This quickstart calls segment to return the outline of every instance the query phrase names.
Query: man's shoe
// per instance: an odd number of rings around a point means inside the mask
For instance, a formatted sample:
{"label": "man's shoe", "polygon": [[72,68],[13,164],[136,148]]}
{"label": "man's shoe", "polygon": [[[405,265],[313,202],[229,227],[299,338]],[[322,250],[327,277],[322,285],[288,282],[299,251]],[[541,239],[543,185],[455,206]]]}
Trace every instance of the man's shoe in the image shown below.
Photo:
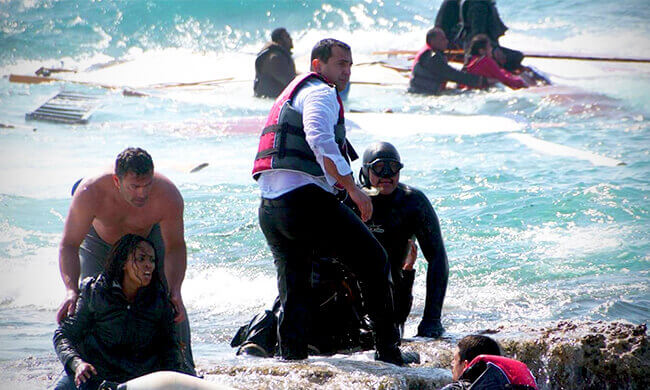
{"label": "man's shoe", "polygon": [[248,343],[241,346],[237,351],[236,355],[246,355],[265,358],[269,357],[268,353],[262,347],[257,344],[253,343]]}
{"label": "man's shoe", "polygon": [[441,337],[445,333],[445,329],[442,325],[440,319],[433,320],[425,321],[424,320],[420,323],[418,327],[418,331],[416,336],[422,337],[437,338]]}
{"label": "man's shoe", "polygon": [[402,356],[402,359],[405,365],[408,364],[413,364],[411,363],[419,364],[420,362],[420,356],[418,352],[410,351],[403,351],[401,352]]}
{"label": "man's shoe", "polygon": [[404,361],[401,352],[398,347],[395,347],[384,350],[376,350],[375,355],[375,360],[382,361],[388,363],[394,364],[398,366],[404,366]]}
{"label": "man's shoe", "polygon": [[401,366],[414,363],[419,364],[420,362],[420,356],[418,352],[407,351],[403,352],[399,350],[400,349],[396,347],[387,351],[375,351],[375,360],[381,361]]}

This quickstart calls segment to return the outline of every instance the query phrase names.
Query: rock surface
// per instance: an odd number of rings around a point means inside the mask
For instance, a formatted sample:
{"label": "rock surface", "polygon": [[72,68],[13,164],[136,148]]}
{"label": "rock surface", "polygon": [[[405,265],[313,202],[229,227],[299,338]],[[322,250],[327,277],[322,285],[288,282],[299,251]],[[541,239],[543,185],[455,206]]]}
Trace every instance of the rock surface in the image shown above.
{"label": "rock surface", "polygon": [[[502,346],[504,354],[526,363],[536,378],[540,389],[650,389],[650,352],[648,348],[648,332],[645,324],[636,325],[624,322],[589,322],[563,321],[543,327],[503,327],[478,332],[494,337]],[[242,389],[438,389],[451,381],[450,367],[454,348],[459,337],[447,337],[437,340],[417,338],[403,342],[403,349],[420,352],[421,364],[401,367],[373,361],[371,352],[325,357],[313,357],[305,361],[287,363],[274,359],[238,357],[222,361],[197,360],[199,371],[204,374],[206,380]],[[53,356],[32,358],[0,363],[1,388],[42,389],[51,385],[61,371],[60,363]]]}

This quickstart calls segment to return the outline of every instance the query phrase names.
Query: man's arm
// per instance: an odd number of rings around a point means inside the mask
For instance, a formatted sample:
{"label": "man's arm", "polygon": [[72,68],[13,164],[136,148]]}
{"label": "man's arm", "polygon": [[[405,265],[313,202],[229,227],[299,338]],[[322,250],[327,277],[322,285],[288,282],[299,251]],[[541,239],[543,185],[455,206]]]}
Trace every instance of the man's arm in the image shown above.
{"label": "man's arm", "polygon": [[[303,123],[307,142],[318,160],[322,158],[322,167],[329,177],[328,182],[333,185],[337,182],[344,187],[352,200],[359,208],[362,220],[366,221],[372,216],[372,203],[370,199],[360,188],[355,185],[351,168],[342,155],[335,141],[334,132],[334,124],[338,121],[339,105],[336,98],[336,92],[328,88],[322,88],[313,91],[306,95],[302,104]],[[330,182],[333,178],[334,182]]]}
{"label": "man's arm", "polygon": [[93,190],[83,186],[76,191],[71,204],[64,226],[63,236],[59,246],[59,266],[61,275],[66,291],[66,295],[64,300],[58,310],[56,318],[59,324],[65,317],[73,314],[78,296],[79,291],[78,286],[79,282],[80,270],[79,248],[84,238],[91,226],[94,216],[93,208],[95,200],[92,194]]}
{"label": "man's arm", "polygon": [[435,69],[434,72],[438,73],[444,81],[452,81],[473,87],[484,87],[487,85],[484,77],[460,71],[449,65],[443,58],[443,54],[436,54],[433,59],[434,63],[433,65]]}
{"label": "man's arm", "polygon": [[181,294],[181,286],[184,279],[187,264],[186,251],[186,244],[184,238],[184,226],[183,217],[184,205],[182,196],[176,187],[166,179],[163,180],[167,180],[165,197],[167,201],[165,208],[166,211],[163,218],[160,222],[161,233],[165,248],[164,271],[170,292],[170,298],[176,311],[175,322],[182,322],[185,318],[185,310]]}
{"label": "man's arm", "polygon": [[355,183],[352,174],[346,175],[344,176],[339,173],[334,162],[327,157],[324,157],[323,160],[327,173],[333,177],[336,178],[337,182],[343,186],[354,203],[356,204],[360,211],[362,221],[366,222],[371,218],[373,210],[372,202],[369,196],[358,187]]}
{"label": "man's arm", "polygon": [[419,220],[419,226],[415,233],[424,256],[428,263],[426,285],[426,293],[425,306],[422,320],[418,328],[418,335],[429,337],[439,337],[444,331],[441,322],[441,311],[444,301],[448,280],[449,269],[447,256],[443,241],[438,218],[429,201],[423,193],[418,193],[421,198],[419,209],[421,213]]}

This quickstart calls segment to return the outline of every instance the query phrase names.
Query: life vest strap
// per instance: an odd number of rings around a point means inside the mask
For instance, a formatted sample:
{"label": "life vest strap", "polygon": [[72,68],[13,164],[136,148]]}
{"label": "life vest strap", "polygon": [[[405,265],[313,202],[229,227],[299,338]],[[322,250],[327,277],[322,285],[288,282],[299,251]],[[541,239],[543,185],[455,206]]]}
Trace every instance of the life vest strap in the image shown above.
{"label": "life vest strap", "polygon": [[[285,156],[293,157],[297,157],[302,159],[317,162],[315,156],[309,154],[297,149],[290,149],[284,148],[283,152]],[[256,159],[260,159],[280,154],[280,148],[270,148],[260,152],[256,154]]]}
{"label": "life vest strap", "polygon": [[284,133],[291,134],[299,136],[304,136],[305,134],[303,128],[298,127],[290,125],[286,123],[281,124],[277,124],[271,125],[263,129],[262,134],[263,135],[270,133],[277,133],[275,134]]}

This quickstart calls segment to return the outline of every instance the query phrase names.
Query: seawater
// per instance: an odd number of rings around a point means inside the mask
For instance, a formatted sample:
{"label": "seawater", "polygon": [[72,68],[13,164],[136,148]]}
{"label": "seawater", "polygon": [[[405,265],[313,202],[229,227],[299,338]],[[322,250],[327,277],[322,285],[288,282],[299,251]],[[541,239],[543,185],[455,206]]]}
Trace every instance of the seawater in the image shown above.
{"label": "seawater", "polygon": [[[386,140],[396,144],[405,163],[401,180],[425,191],[438,213],[449,258],[450,278],[442,319],[451,337],[498,325],[532,325],[564,319],[626,320],[638,323],[650,320],[649,264],[650,128],[650,66],[641,64],[603,63],[526,59],[552,79],[554,86],[522,91],[494,90],[432,97],[410,96],[399,86],[353,85],[347,109],[427,114],[432,130],[412,133],[398,127],[350,133],[351,140],[360,152],[373,141]],[[252,98],[252,81],[226,83],[210,88],[160,91],[147,98],[127,98],[117,91],[67,84],[28,85],[11,83],[0,79],[0,122],[28,126],[0,131],[0,361],[11,361],[33,356],[54,358],[51,341],[55,311],[64,294],[58,270],[58,245],[70,200],[70,186],[78,179],[108,166],[125,146],[142,146],[153,155],[157,169],[175,181],[184,198],[188,267],[182,293],[191,321],[196,358],[227,358],[234,352],[227,346],[236,328],[270,304],[277,293],[272,259],[257,223],[258,190],[249,175],[257,143],[256,132],[225,132],[223,122],[266,115],[272,101]],[[0,74],[28,74],[42,65],[82,68],[120,58],[134,63],[134,74],[111,75],[116,79],[128,77],[135,83],[157,73],[162,65],[178,64],[177,73],[163,77],[183,82],[188,68],[214,79],[252,74],[255,54],[275,26],[285,26],[293,36],[300,71],[304,72],[311,47],[319,39],[330,35],[351,43],[355,62],[372,59],[373,50],[418,49],[435,16],[440,1],[216,1],[8,1],[0,2]],[[650,58],[650,9],[644,1],[512,1],[498,1],[500,13],[510,28],[501,43],[523,50]],[[477,135],[439,135],[436,115],[481,115],[516,120],[522,131],[539,139],[625,161],[625,166],[600,166],[581,159],[534,150],[500,132]],[[88,124],[73,126],[24,121],[24,115],[63,88],[102,95],[102,105]],[[414,309],[407,325],[407,336],[413,335],[423,309],[426,263],[420,254],[417,266]],[[189,168],[208,161],[209,167],[190,175]]]}

